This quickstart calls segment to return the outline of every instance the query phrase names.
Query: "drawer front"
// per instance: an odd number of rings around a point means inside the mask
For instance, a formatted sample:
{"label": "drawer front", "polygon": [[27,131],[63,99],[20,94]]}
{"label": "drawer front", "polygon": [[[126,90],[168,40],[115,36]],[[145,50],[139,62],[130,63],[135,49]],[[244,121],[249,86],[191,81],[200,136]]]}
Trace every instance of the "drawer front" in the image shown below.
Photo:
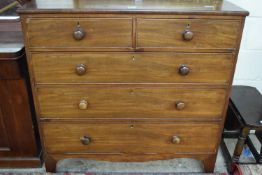
{"label": "drawer front", "polygon": [[215,152],[217,144],[217,138],[219,135],[219,125],[215,124],[194,124],[190,123],[166,124],[96,124],[74,123],[54,123],[50,122],[41,124],[46,151],[49,153],[75,153],[79,152],[94,153],[174,153],[200,153]]}
{"label": "drawer front", "polygon": [[52,48],[96,48],[119,47],[131,47],[132,43],[132,19],[126,18],[116,19],[118,18],[58,18],[46,19],[30,19],[27,26],[29,47]]}
{"label": "drawer front", "polygon": [[40,88],[37,90],[40,109],[40,116],[46,118],[149,118],[174,118],[178,117],[183,118],[220,118],[225,104],[225,99],[226,93],[225,89],[194,89],[176,88],[168,86],[163,86],[159,85],[154,87],[146,87],[131,86],[127,87],[110,85],[107,86],[101,85],[95,86],[78,86],[66,87]]}
{"label": "drawer front", "polygon": [[237,47],[237,41],[239,34],[241,30],[241,22],[237,20],[224,20],[202,19],[138,19],[137,24],[137,46],[142,48],[151,47],[164,47],[182,49],[233,49]]}
{"label": "drawer front", "polygon": [[100,53],[35,53],[32,54],[32,63],[33,63],[35,79],[36,83],[159,83],[211,83],[229,83],[231,79],[231,75],[234,62],[233,54],[212,54],[160,53],[108,53],[102,52]]}

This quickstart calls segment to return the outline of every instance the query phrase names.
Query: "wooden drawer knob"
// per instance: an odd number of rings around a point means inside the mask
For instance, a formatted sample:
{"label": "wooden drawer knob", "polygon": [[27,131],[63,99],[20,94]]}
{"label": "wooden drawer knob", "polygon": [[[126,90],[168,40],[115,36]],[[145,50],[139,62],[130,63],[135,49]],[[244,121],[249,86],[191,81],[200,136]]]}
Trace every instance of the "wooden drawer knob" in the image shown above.
{"label": "wooden drawer knob", "polygon": [[77,64],[75,70],[77,75],[84,75],[86,72],[86,65],[82,64],[78,64],[78,66]]}
{"label": "wooden drawer knob", "polygon": [[89,145],[91,142],[91,137],[84,135],[86,136],[81,137],[80,140],[83,145]]}
{"label": "wooden drawer knob", "polygon": [[85,36],[86,32],[84,30],[80,25],[78,22],[76,29],[75,27],[75,29],[73,33],[73,36],[75,40],[82,40]]}
{"label": "wooden drawer knob", "polygon": [[81,100],[79,103],[79,109],[82,110],[86,110],[88,107],[88,102],[85,100]]}
{"label": "wooden drawer knob", "polygon": [[180,101],[175,103],[177,104],[175,105],[177,110],[181,110],[185,108],[186,104],[184,102]]}
{"label": "wooden drawer knob", "polygon": [[183,39],[186,41],[191,41],[193,38],[194,34],[191,30],[187,29],[183,32]]}
{"label": "wooden drawer knob", "polygon": [[179,74],[183,76],[188,75],[190,71],[190,68],[189,67],[185,65],[181,65],[178,70]]}
{"label": "wooden drawer knob", "polygon": [[181,141],[180,137],[176,136],[173,136],[171,141],[172,141],[173,144],[179,144]]}

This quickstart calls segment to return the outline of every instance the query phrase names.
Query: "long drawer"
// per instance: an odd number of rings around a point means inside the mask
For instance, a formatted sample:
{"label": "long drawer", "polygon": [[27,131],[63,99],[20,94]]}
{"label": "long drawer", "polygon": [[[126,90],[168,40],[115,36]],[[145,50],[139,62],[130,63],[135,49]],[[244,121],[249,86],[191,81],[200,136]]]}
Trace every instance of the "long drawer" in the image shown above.
{"label": "long drawer", "polygon": [[107,48],[115,47],[126,48],[132,46],[132,18],[67,18],[32,18],[27,20],[27,35],[29,47],[48,48]]}
{"label": "long drawer", "polygon": [[162,48],[160,47],[183,49],[191,50],[192,49],[233,49],[237,47],[238,37],[240,33],[241,29],[241,22],[238,20],[227,20],[205,19],[149,19],[146,18],[142,19],[137,19],[137,47],[142,48],[152,47],[153,48]]}
{"label": "long drawer", "polygon": [[208,119],[221,118],[225,103],[226,91],[225,89],[204,89],[176,88],[169,85],[142,86],[100,85],[86,86],[82,85],[76,86],[67,86],[63,87],[59,86],[46,87],[37,89],[38,95],[38,101],[40,109],[40,117],[49,118],[132,118],[196,118],[194,119],[203,118]]}
{"label": "long drawer", "polygon": [[43,133],[43,139],[47,153],[84,153],[82,152],[91,153],[177,153],[213,153],[216,151],[217,139],[220,129],[218,124],[200,124],[187,123],[165,124],[140,124],[136,123],[132,124],[98,124],[76,123],[42,123],[41,125]]}
{"label": "long drawer", "polygon": [[68,53],[52,53],[34,53],[31,55],[35,79],[36,83],[218,83],[225,84],[230,82],[234,60],[234,55],[229,53],[214,54],[194,53],[179,53],[165,52],[161,53],[157,52],[145,53],[110,53],[106,52],[88,53],[76,53],[72,52]]}

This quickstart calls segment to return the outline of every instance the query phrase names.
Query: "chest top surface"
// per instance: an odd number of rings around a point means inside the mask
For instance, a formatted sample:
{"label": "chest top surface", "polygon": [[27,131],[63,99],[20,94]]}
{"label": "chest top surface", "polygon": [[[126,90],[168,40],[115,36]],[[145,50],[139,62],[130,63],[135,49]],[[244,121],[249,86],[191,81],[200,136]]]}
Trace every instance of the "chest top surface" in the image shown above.
{"label": "chest top surface", "polygon": [[32,0],[17,11],[20,13],[154,13],[189,14],[199,14],[222,15],[239,15],[244,16],[248,15],[248,12],[239,7],[232,4],[226,1],[220,0],[61,0],[57,1],[51,0]]}

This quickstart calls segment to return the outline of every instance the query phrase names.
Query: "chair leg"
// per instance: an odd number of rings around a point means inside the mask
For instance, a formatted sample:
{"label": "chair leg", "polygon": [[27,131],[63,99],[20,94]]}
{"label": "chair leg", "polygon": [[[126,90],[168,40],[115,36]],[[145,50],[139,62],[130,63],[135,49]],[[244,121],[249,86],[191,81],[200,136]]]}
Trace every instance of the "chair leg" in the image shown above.
{"label": "chair leg", "polygon": [[252,154],[256,160],[257,163],[261,163],[262,158],[261,160],[261,154],[258,153],[256,149],[249,136],[247,136],[247,138],[246,143],[250,150]]}
{"label": "chair leg", "polygon": [[262,146],[261,144],[260,153],[259,155],[260,157],[258,161],[259,164],[262,164]]}
{"label": "chair leg", "polygon": [[223,156],[225,159],[226,164],[228,172],[232,172],[232,158],[228,149],[225,143],[223,138],[221,139],[221,143],[220,145]]}
{"label": "chair leg", "polygon": [[261,131],[262,128],[258,130],[256,130],[255,134],[260,143],[260,148],[259,159],[258,163],[262,164],[262,129]]}
{"label": "chair leg", "polygon": [[247,137],[249,133],[250,129],[246,127],[242,128],[239,136],[238,141],[235,148],[233,156],[233,162],[238,163],[239,163],[239,159],[244,147],[246,140]]}

